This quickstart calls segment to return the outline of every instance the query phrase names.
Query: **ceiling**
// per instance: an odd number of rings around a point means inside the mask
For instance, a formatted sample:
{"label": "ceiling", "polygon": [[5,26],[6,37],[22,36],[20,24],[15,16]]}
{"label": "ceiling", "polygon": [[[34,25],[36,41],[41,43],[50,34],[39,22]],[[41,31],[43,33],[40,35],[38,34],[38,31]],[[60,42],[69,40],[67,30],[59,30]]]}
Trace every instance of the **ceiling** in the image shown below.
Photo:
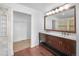
{"label": "ceiling", "polygon": [[27,7],[29,7],[33,9],[35,9],[41,11],[46,12],[57,7],[65,4],[66,3],[18,3]]}
{"label": "ceiling", "polygon": [[[45,9],[50,6],[52,6],[52,7],[54,6],[57,5],[57,3],[20,3],[21,5],[24,5],[24,6],[30,7],[30,8],[36,9],[41,11],[45,11]],[[58,3],[58,4],[60,4]]]}

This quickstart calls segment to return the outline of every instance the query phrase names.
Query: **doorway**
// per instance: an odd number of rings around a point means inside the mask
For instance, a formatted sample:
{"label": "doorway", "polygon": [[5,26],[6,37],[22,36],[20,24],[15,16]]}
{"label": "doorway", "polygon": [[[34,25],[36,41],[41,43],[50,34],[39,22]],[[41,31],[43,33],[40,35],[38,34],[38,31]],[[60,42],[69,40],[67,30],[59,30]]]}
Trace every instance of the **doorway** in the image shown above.
{"label": "doorway", "polygon": [[19,12],[15,11],[13,13],[13,48],[14,52],[17,52],[26,48],[29,48],[31,44],[31,15]]}

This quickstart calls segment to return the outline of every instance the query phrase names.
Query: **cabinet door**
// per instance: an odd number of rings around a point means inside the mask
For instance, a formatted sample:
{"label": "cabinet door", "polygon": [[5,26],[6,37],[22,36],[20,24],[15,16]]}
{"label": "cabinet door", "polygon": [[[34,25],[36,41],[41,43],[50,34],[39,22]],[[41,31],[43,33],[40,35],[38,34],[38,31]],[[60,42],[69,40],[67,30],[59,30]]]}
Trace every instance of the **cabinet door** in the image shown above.
{"label": "cabinet door", "polygon": [[63,46],[63,52],[69,55],[76,55],[76,42],[71,40],[70,40],[67,39],[63,41],[64,48]]}
{"label": "cabinet door", "polygon": [[47,35],[49,36],[46,36],[46,42],[52,47],[58,49],[59,47],[59,41],[57,37],[51,36]]}

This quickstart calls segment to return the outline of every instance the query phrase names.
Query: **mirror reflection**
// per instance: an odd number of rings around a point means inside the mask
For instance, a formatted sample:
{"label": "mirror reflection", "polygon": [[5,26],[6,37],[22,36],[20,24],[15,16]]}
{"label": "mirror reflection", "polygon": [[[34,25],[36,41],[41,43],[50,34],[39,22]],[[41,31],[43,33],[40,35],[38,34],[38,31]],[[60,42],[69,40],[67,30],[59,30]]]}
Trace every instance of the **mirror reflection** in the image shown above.
{"label": "mirror reflection", "polygon": [[46,16],[45,19],[45,29],[52,30],[65,31],[70,31],[74,32],[75,30],[75,21],[74,8],[70,9],[69,9],[58,13],[53,15]]}

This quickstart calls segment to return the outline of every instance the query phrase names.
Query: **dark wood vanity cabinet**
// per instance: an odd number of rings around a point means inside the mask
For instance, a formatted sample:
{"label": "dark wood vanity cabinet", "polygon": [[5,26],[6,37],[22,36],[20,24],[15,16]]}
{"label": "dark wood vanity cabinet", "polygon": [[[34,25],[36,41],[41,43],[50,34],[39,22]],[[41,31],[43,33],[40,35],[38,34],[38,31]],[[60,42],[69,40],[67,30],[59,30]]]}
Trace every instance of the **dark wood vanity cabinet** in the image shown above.
{"label": "dark wood vanity cabinet", "polygon": [[[71,56],[74,55],[75,57],[76,53],[76,41],[74,40],[64,38],[50,35],[42,33],[39,33],[40,43],[40,44],[45,43],[47,45],[45,45],[46,47],[48,44],[48,48],[51,49],[52,52],[54,48],[54,50],[55,50],[57,55],[65,55]],[[50,45],[51,48],[49,48]],[[57,53],[58,53],[59,54],[57,54]]]}

